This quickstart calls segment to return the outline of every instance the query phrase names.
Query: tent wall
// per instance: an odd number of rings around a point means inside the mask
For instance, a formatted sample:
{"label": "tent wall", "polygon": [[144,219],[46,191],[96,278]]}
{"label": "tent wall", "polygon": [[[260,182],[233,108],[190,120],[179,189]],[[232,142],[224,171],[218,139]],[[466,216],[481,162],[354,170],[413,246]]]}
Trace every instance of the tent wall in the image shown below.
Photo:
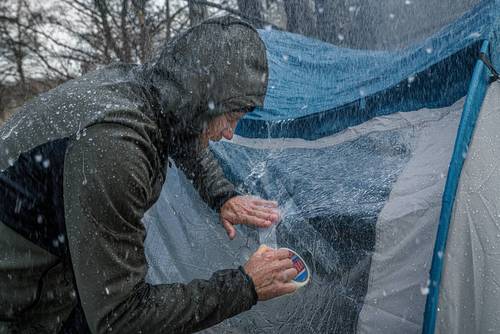
{"label": "tent wall", "polygon": [[[429,334],[434,333],[436,318],[439,293],[439,288],[441,280],[443,261],[443,255],[445,251],[448,233],[452,215],[455,198],[463,164],[467,156],[468,147],[471,140],[476,122],[489,82],[489,73],[484,64],[480,60],[476,64],[470,86],[456,138],[445,187],[442,202],[442,206],[432,260],[432,265],[430,273],[429,286],[430,291],[427,297],[424,319],[424,324],[423,333]],[[482,46],[481,51],[487,54],[489,49],[489,42],[485,41]]]}
{"label": "tent wall", "polygon": [[[425,299],[421,294],[421,286],[425,283],[436,224],[442,187],[453,142],[453,134],[460,116],[463,99],[449,108],[427,109],[378,117],[338,134],[312,141],[297,139],[253,139],[238,137],[233,141],[213,144],[214,153],[222,162],[227,175],[239,186],[253,194],[277,200],[282,208],[282,220],[276,230],[278,246],[296,249],[310,265],[313,277],[311,285],[290,296],[259,304],[251,310],[217,326],[218,332],[231,333],[235,330],[245,333],[355,333],[358,327],[370,333],[382,330],[381,324],[396,324],[405,332],[418,332]],[[243,263],[258,246],[260,240],[255,229],[238,226],[238,238],[230,242],[215,214],[204,205],[190,183],[176,168],[170,168],[159,201],[148,211],[144,221],[147,227],[146,250],[149,266],[147,281],[155,284],[209,277],[211,272]],[[389,323],[384,321],[391,311],[394,316]],[[415,248],[423,251],[420,257],[415,256]],[[379,310],[388,311],[380,316]]]}
{"label": "tent wall", "polygon": [[434,117],[426,125],[421,124],[415,149],[410,160],[393,187],[388,201],[380,213],[376,226],[376,244],[372,259],[368,289],[358,323],[358,333],[378,333],[382,334],[399,333],[421,333],[423,314],[425,304],[425,296],[422,292],[426,284],[440,209],[440,200],[444,186],[445,177],[453,145],[454,138],[463,105],[463,99],[449,108],[433,110],[421,110],[403,115],[407,117],[421,117],[423,113]]}
{"label": "tent wall", "polygon": [[474,133],[462,171],[456,197],[444,260],[444,264],[437,316],[436,333],[456,334],[497,332],[500,327],[500,163],[499,159],[500,147],[500,81],[490,86],[479,116]]}

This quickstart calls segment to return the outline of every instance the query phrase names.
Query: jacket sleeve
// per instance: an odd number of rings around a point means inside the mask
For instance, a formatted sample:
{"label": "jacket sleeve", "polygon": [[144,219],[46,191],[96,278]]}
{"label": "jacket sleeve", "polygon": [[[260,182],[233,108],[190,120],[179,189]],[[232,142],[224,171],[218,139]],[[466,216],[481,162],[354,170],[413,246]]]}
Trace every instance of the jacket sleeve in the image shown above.
{"label": "jacket sleeve", "polygon": [[155,163],[153,146],[136,132],[126,127],[110,124],[101,124],[88,127],[85,137],[70,142],[65,158],[64,177],[64,198],[66,223],[71,259],[79,295],[85,315],[91,329],[95,333],[113,332],[124,333],[186,333],[206,328],[252,307],[257,302],[252,280],[240,269],[217,271],[209,280],[195,280],[187,284],[174,283],[154,286],[145,282],[147,267],[144,251],[145,230],[140,220],[158,196],[152,187],[158,168]]}
{"label": "jacket sleeve", "polygon": [[[174,155],[174,160],[184,172],[189,179],[192,180],[195,187],[204,201],[212,208],[218,211],[227,200],[235,196],[241,195],[230,181],[226,179],[222,170],[217,160],[209,148],[202,149],[194,149],[188,153],[184,152],[183,153]],[[191,147],[197,147],[194,143]]]}

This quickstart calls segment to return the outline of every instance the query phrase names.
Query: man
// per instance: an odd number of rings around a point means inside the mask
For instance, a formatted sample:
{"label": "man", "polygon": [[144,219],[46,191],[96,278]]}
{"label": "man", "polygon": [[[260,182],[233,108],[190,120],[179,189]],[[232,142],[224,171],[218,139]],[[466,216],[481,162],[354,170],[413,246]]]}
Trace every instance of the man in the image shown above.
{"label": "man", "polygon": [[145,231],[141,221],[144,213],[158,199],[164,180],[169,156],[184,170],[205,201],[220,213],[221,221],[230,239],[235,237],[234,224],[268,226],[278,219],[276,203],[239,195],[226,179],[208,147],[208,140],[230,139],[239,118],[263,102],[267,84],[267,64],[265,48],[256,31],[247,24],[229,17],[208,21],[190,30],[168,45],[154,64],[140,66],[120,64],[111,66],[66,83],[26,104],[0,131],[0,332],[82,332],[89,329],[93,332],[176,333],[191,332],[208,327],[252,307],[256,302],[293,292],[295,287],[290,281],[297,274],[286,251],[261,247],[242,268],[218,271],[208,280],[196,280],[186,284],[149,285],[144,280],[147,268],[144,252]]}

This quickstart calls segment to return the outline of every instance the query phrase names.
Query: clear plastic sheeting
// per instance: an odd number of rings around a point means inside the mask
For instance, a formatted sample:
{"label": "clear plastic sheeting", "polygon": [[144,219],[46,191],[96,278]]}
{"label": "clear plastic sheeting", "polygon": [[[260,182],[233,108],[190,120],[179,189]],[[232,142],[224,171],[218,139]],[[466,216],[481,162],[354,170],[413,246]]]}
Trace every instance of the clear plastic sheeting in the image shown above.
{"label": "clear plastic sheeting", "polygon": [[[227,175],[241,190],[266,198],[278,200],[284,217],[276,229],[277,246],[295,249],[308,263],[313,275],[311,283],[294,294],[258,304],[249,311],[228,320],[207,331],[231,333],[338,333],[375,332],[387,317],[376,319],[385,304],[394,305],[384,309],[386,313],[391,313],[402,325],[384,332],[416,332],[420,326],[425,299],[421,292],[428,270],[439,208],[439,201],[462,102],[457,102],[452,108],[428,109],[379,117],[335,135],[312,141],[297,139],[253,139],[238,137],[232,142],[223,142],[212,145],[212,149],[220,160]],[[147,229],[146,250],[149,266],[147,280],[154,284],[190,281],[195,278],[208,278],[213,271],[242,265],[259,246],[259,232],[254,229],[238,225],[238,239],[230,241],[215,215],[201,200],[190,183],[179,170],[171,167],[159,201],[147,213],[144,220]],[[392,310],[392,306],[399,307],[399,313]],[[423,229],[422,236],[414,234]]]}
{"label": "clear plastic sheeting", "polygon": [[436,333],[496,333],[500,327],[500,209],[499,203],[500,193],[500,171],[498,157],[498,149],[500,145],[500,138],[498,131],[500,124],[500,82],[491,85],[488,91],[477,121],[474,133],[462,171],[458,188],[446,247],[439,299],[436,327]]}

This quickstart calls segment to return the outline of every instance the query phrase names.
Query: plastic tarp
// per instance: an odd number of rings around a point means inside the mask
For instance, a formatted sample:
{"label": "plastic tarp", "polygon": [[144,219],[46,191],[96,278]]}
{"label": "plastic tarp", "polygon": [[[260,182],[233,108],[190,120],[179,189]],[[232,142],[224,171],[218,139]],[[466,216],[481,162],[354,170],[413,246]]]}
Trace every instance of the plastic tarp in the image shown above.
{"label": "plastic tarp", "polygon": [[[306,332],[353,333],[359,327],[359,332],[373,332],[383,324],[380,313],[391,313],[399,325],[393,329],[415,332],[420,327],[425,299],[420,290],[426,281],[439,207],[436,199],[440,197],[453,141],[453,134],[459,119],[462,101],[448,108],[422,110],[379,117],[338,134],[315,141],[295,139],[279,139],[275,140],[236,138],[234,143],[224,142],[214,145],[213,149],[220,158],[239,162],[224,166],[241,188],[257,195],[278,200],[283,210],[283,219],[276,229],[277,246],[294,248],[306,259],[313,272],[313,283],[295,294],[259,304],[248,312],[226,321],[213,330],[217,332],[272,333]],[[186,282],[194,278],[208,278],[213,270],[238,266],[260,245],[258,231],[242,226],[238,227],[238,238],[230,243],[215,214],[205,206],[183,174],[174,168],[169,170],[166,185],[159,200],[144,219],[147,227],[146,252],[150,266],[147,280],[155,284],[178,281]],[[404,202],[404,210],[396,210]]]}

